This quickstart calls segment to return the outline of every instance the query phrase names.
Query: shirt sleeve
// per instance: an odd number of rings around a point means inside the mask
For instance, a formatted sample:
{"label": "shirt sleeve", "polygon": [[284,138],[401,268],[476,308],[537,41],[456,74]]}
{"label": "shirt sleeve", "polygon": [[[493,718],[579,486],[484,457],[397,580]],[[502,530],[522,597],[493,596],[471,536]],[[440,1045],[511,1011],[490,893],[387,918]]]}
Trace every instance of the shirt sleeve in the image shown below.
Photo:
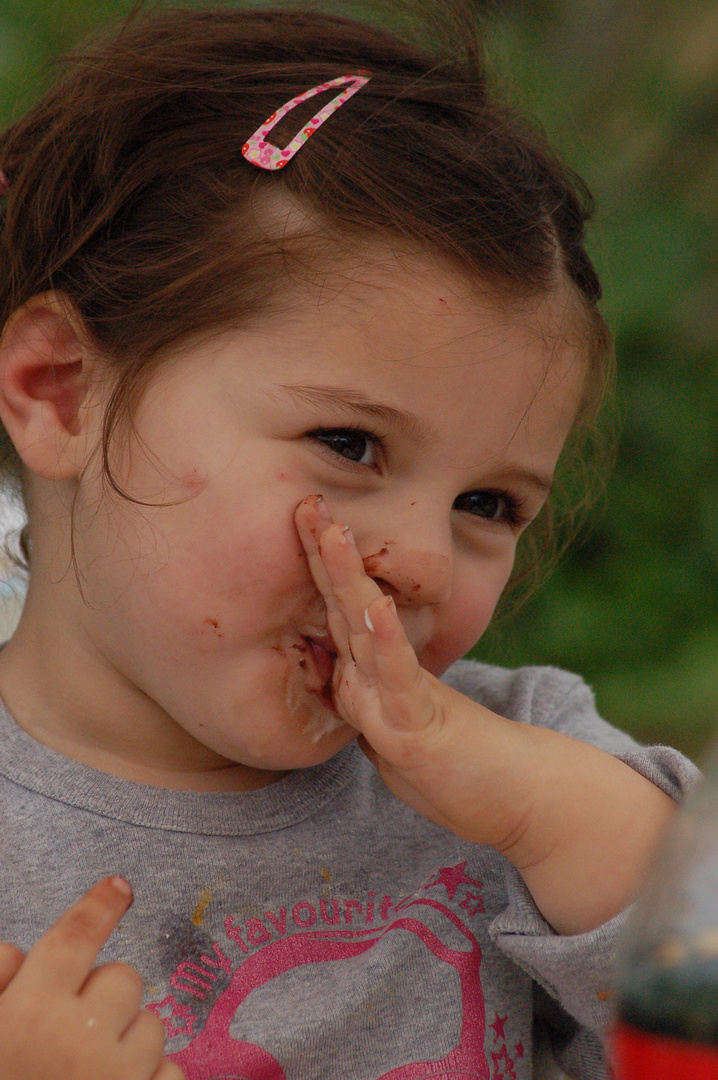
{"label": "shirt sleeve", "polygon": [[[602,1080],[607,1076],[602,1040],[611,1019],[610,992],[617,954],[628,917],[627,910],[586,934],[558,935],[541,915],[518,871],[506,862],[507,908],[492,921],[488,932],[499,950],[534,979],[537,1022],[542,1026],[557,1058],[570,1075],[586,1080]],[[455,688],[508,718],[547,727],[584,741],[612,753],[679,802],[700,775],[696,767],[678,751],[662,746],[644,747],[598,717],[592,692],[579,677],[551,668],[526,668],[510,671],[464,661],[450,669],[449,681]]]}
{"label": "shirt sleeve", "polygon": [[512,866],[507,871],[508,906],[489,926],[489,933],[497,948],[515,964],[530,975],[536,984],[535,1002],[537,1015],[542,1022],[555,1055],[570,1072],[584,1080],[599,1080],[606,1076],[602,1040],[611,1018],[610,990],[617,950],[627,919],[626,910],[603,925],[585,934],[565,936],[558,935],[542,917],[520,875]]}

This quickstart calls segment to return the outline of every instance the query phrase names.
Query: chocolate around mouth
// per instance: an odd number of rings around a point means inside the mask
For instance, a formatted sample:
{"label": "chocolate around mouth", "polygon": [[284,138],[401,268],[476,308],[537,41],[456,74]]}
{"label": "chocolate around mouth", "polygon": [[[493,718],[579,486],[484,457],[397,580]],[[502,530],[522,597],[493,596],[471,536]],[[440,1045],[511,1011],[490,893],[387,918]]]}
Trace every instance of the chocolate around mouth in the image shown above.
{"label": "chocolate around mouth", "polygon": [[318,697],[321,703],[327,708],[336,713],[336,708],[333,697],[332,680],[330,679],[318,693]]}
{"label": "chocolate around mouth", "polygon": [[320,701],[329,709],[336,711],[334,703],[332,686],[334,669],[337,653],[314,639],[306,637],[309,648],[317,674],[322,681],[319,689],[313,689],[312,692],[316,693]]}

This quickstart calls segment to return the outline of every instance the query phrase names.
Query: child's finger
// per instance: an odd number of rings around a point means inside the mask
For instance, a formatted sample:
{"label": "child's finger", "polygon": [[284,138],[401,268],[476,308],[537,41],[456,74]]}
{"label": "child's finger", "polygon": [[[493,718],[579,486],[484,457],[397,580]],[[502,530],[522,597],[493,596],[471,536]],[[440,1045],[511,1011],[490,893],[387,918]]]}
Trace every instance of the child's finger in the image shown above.
{"label": "child's finger", "polygon": [[134,1061],[139,1066],[152,1067],[155,1062],[160,1063],[163,1057],[165,1047],[166,1035],[165,1029],[159,1017],[145,1009],[139,1009],[136,1013],[132,1022],[126,1029],[120,1041],[126,1051],[130,1062]]}
{"label": "child's finger", "polygon": [[347,628],[345,620],[334,595],[332,583],[319,550],[319,537],[332,523],[332,517],[321,495],[312,495],[300,503],[295,512],[295,523],[306,554],[310,571],[317,588],[322,596],[326,606],[329,629],[339,654],[348,658],[350,654]]}
{"label": "child's finger", "polygon": [[333,524],[319,538],[319,550],[331,583],[333,595],[354,634],[364,634],[366,630],[364,612],[370,603],[384,595],[376,582],[366,574],[363,563],[351,530],[338,524]]}
{"label": "child's finger", "polygon": [[421,668],[414,650],[407,638],[397,614],[392,597],[385,596],[369,605],[365,613],[365,619],[373,641],[373,659],[377,683],[382,694],[384,723],[388,726],[401,731],[421,731],[435,719],[436,713],[434,700],[427,683],[427,673]]}
{"label": "child's finger", "polygon": [[101,880],[62,915],[30,951],[15,978],[14,983],[41,983],[44,992],[54,989],[77,994],[88,977],[99,952],[132,902],[132,889],[122,877],[112,877]]}
{"label": "child's finger", "polygon": [[410,694],[416,687],[421,675],[421,669],[415,652],[408,639],[401,623],[392,597],[383,595],[370,603],[365,610],[364,622],[370,633],[377,676],[379,681],[389,686],[395,694]]}
{"label": "child's finger", "polygon": [[[313,569],[314,579],[325,600],[330,630],[340,653],[358,664],[364,675],[379,678],[396,693],[408,692],[415,684],[419,667],[414,651],[407,639],[392,600],[384,595],[376,582],[368,576],[351,531],[332,520],[323,500],[315,495],[301,504],[297,512],[297,526]],[[374,603],[384,606],[376,612],[381,624],[380,637],[374,635],[368,608]]]}
{"label": "child's finger", "polygon": [[334,603],[348,627],[349,653],[366,677],[374,678],[376,674],[374,659],[374,644],[366,622],[365,613],[369,604],[384,595],[376,582],[366,574],[361,557],[350,530],[333,524],[322,535],[319,541],[320,552],[332,584]]}
{"label": "child's finger", "polygon": [[302,501],[295,510],[295,523],[307,557],[312,576],[319,591],[325,597],[332,592],[331,582],[320,556],[318,542],[321,534],[333,521],[326,503],[321,495],[312,495]]}
{"label": "child's finger", "polygon": [[11,944],[2,942],[0,945],[0,994],[5,990],[20,969],[25,959],[24,953],[19,949]]}
{"label": "child's finger", "polygon": [[141,1007],[144,987],[140,975],[132,966],[117,962],[103,965],[92,970],[81,991],[81,996],[87,1003],[95,1019],[107,1025],[119,1037],[127,1030],[137,1015]]}

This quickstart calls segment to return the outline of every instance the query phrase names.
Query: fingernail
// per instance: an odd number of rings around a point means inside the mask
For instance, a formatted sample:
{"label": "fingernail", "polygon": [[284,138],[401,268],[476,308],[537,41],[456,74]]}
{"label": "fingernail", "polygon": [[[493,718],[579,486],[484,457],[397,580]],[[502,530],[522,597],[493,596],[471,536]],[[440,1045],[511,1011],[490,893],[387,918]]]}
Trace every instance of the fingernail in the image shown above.
{"label": "fingernail", "polygon": [[365,608],[364,615],[364,620],[367,627],[373,633],[375,629],[370,617],[369,614],[368,608]]}
{"label": "fingernail", "polygon": [[314,506],[317,513],[323,518],[327,520],[331,520],[331,516],[327,505],[322,495],[318,494],[312,498],[314,498]]}
{"label": "fingernail", "polygon": [[133,891],[131,885],[122,876],[115,876],[110,878],[110,884],[114,889],[125,897],[131,899],[133,898]]}
{"label": "fingernail", "polygon": [[342,529],[342,534],[341,538],[342,542],[350,545],[356,547],[356,542],[352,532],[348,525]]}

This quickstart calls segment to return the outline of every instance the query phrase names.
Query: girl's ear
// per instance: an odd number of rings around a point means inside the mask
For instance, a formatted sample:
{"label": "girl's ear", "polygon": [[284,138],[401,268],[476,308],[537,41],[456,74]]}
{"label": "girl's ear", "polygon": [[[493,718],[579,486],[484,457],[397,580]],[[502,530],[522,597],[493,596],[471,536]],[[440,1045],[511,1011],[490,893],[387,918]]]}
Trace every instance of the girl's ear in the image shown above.
{"label": "girl's ear", "polygon": [[69,301],[49,291],[35,297],[11,316],[0,339],[0,417],[26,467],[32,472],[47,479],[62,480],[74,479],[79,475],[86,460],[90,424],[95,424],[94,409],[82,408],[96,361],[80,316]]}

